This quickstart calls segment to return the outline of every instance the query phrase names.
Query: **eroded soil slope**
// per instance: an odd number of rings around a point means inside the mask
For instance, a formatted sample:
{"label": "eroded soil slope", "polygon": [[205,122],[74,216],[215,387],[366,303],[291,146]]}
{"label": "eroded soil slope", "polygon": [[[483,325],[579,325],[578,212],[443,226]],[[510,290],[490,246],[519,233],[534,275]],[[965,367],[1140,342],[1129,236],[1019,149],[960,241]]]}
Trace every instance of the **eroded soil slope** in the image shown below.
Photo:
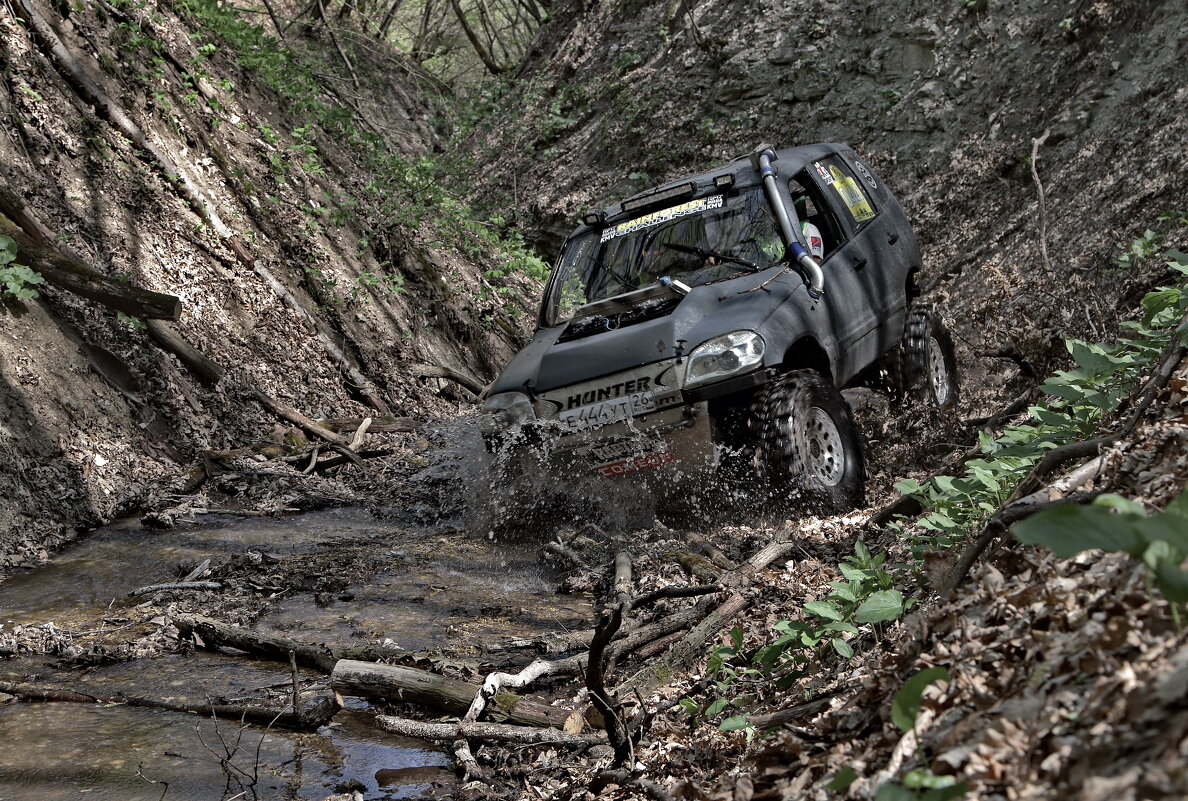
{"label": "eroded soil slope", "polygon": [[[316,419],[384,414],[418,419],[452,413],[509,355],[520,324],[511,317],[518,302],[496,299],[480,273],[498,253],[463,261],[440,235],[418,232],[417,195],[408,193],[417,158],[433,144],[428,107],[417,97],[417,72],[393,53],[364,47],[352,65],[357,76],[328,76],[321,90],[294,64],[328,44],[315,32],[285,52],[218,3],[54,4],[31,1],[0,6],[0,59],[6,80],[0,94],[0,180],[56,240],[101,274],[127,284],[178,296],[183,309],[172,329],[227,371],[217,385],[202,382],[136,321],[53,286],[40,285],[37,300],[5,302],[0,317],[0,568],[38,560],[80,526],[94,525],[139,507],[167,504],[171,479],[191,469],[200,451],[238,448],[305,437],[252,400],[257,389]],[[145,143],[130,142],[129,125],[144,132]]]}

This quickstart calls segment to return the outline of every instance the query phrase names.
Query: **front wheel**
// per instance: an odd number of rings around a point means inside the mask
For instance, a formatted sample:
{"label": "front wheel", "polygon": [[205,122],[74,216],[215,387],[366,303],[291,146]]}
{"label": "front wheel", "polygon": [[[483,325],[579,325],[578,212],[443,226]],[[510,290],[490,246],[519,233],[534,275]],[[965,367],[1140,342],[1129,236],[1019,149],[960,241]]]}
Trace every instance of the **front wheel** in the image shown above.
{"label": "front wheel", "polygon": [[788,373],[768,388],[757,402],[756,415],[760,428],[755,460],[775,503],[780,506],[803,505],[814,511],[835,512],[848,510],[864,504],[864,462],[861,444],[847,402],[833,385],[816,371],[802,370]]}

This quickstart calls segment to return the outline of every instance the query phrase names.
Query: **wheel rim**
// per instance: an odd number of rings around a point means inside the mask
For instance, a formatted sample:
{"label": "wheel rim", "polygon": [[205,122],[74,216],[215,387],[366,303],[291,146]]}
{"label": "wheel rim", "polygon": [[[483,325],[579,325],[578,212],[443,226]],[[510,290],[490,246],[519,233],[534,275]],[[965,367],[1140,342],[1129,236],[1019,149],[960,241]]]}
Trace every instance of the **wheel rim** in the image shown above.
{"label": "wheel rim", "polygon": [[942,347],[938,340],[934,337],[929,337],[927,346],[928,352],[928,361],[929,377],[933,394],[937,405],[943,407],[949,401],[950,391],[948,371]]}
{"label": "wheel rim", "polygon": [[805,462],[810,471],[826,486],[836,486],[841,482],[845,469],[845,454],[841,436],[831,417],[822,408],[814,407],[809,410],[805,423],[804,437],[807,450]]}

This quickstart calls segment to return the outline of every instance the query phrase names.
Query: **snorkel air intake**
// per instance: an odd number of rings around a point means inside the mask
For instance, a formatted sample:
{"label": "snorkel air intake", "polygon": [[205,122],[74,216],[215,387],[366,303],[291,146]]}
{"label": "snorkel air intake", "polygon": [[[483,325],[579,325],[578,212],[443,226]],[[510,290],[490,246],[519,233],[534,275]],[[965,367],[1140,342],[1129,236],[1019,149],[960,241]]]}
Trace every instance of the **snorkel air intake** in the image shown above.
{"label": "snorkel air intake", "polygon": [[808,276],[808,295],[814,299],[820,299],[824,292],[824,279],[822,270],[813,258],[808,254],[794,232],[800,227],[793,222],[794,211],[789,211],[778,190],[776,182],[776,169],[772,166],[777,157],[772,146],[766,143],[760,145],[750,156],[752,166],[761,175],[769,201],[776,215],[785,244]]}

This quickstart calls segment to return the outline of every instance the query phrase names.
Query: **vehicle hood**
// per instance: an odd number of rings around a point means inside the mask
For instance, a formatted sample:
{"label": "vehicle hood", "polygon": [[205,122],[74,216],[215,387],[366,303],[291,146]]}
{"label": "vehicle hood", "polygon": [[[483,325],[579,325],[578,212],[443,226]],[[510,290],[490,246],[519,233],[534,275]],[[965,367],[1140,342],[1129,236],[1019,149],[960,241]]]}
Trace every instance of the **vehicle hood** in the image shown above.
{"label": "vehicle hood", "polygon": [[[620,372],[687,353],[713,337],[735,330],[752,330],[763,334],[768,326],[777,324],[784,328],[797,325],[797,317],[805,314],[809,301],[802,278],[788,269],[771,279],[778,267],[764,273],[743,275],[729,280],[693,288],[669,315],[559,343],[568,324],[538,330],[530,343],[515,356],[489,389],[488,394],[516,391],[534,394]],[[769,351],[764,359],[776,364],[783,356]],[[799,295],[805,303],[787,302]]]}

